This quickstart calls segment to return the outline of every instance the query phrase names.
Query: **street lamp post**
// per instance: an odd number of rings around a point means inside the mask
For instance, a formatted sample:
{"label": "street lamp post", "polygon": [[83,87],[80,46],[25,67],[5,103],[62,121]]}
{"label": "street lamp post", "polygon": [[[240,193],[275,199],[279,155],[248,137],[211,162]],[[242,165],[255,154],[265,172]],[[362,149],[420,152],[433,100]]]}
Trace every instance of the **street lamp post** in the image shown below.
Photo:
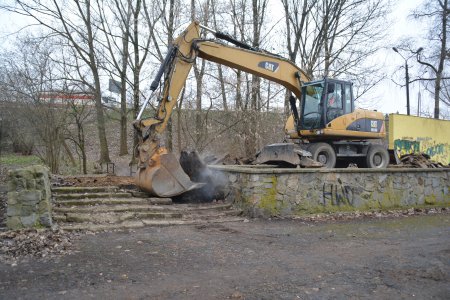
{"label": "street lamp post", "polygon": [[405,71],[406,85],[406,89],[407,107],[407,114],[409,117],[410,113],[410,106],[409,89],[409,76],[407,60],[405,60]]}
{"label": "street lamp post", "polygon": [[409,84],[410,82],[409,77],[408,60],[412,57],[424,49],[422,47],[420,48],[415,52],[413,52],[413,55],[412,55],[407,58],[404,57],[399,51],[396,47],[391,48],[397,53],[404,59],[405,63],[405,74],[406,86],[406,90],[407,110],[407,114],[409,117],[410,113],[410,103],[409,88]]}

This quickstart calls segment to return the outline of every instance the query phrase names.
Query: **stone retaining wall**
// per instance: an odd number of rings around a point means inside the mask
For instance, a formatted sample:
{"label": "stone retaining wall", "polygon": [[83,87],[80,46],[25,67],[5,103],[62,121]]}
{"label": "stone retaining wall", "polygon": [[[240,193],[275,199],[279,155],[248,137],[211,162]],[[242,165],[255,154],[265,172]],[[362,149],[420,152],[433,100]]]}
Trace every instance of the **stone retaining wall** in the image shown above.
{"label": "stone retaining wall", "polygon": [[233,166],[212,166],[214,170],[222,172],[228,177],[230,192],[228,198],[250,215],[256,217],[285,216],[306,213],[378,209],[386,209],[400,207],[431,205],[450,205],[450,169],[336,169],[332,170],[322,169],[285,169]]}
{"label": "stone retaining wall", "polygon": [[52,227],[51,206],[51,196],[49,172],[48,168],[37,165],[21,169],[13,170],[8,172],[7,216],[6,220],[6,224],[9,229],[17,229],[29,227]]}

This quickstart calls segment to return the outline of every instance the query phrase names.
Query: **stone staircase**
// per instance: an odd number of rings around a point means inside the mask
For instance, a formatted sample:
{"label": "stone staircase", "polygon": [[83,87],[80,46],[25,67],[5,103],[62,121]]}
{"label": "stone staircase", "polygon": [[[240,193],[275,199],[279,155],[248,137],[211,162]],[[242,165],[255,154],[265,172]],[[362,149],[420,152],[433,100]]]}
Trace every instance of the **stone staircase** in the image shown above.
{"label": "stone staircase", "polygon": [[117,187],[111,186],[107,187],[52,187],[53,209],[53,221],[63,230],[108,230],[124,228],[137,228],[147,226],[164,226],[190,224],[200,224],[244,221],[240,210],[233,209],[231,204],[217,204],[213,203],[195,204],[173,204],[171,198],[152,198],[141,192],[121,190]]}

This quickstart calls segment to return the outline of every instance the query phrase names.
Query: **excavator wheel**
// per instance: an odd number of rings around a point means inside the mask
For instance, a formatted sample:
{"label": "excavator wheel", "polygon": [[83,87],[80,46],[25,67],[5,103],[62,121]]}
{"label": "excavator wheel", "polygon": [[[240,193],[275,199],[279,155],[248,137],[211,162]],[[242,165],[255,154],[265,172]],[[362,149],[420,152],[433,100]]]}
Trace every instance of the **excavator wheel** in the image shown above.
{"label": "excavator wheel", "polygon": [[309,145],[307,149],[312,155],[312,159],[321,163],[322,163],[325,168],[334,168],[336,164],[336,154],[334,150],[329,144],[325,143],[314,143],[310,145]]}
{"label": "excavator wheel", "polygon": [[382,169],[387,167],[390,159],[388,151],[382,145],[376,144],[372,144],[374,145],[371,145],[368,151],[366,158],[366,164],[368,168],[378,168]]}

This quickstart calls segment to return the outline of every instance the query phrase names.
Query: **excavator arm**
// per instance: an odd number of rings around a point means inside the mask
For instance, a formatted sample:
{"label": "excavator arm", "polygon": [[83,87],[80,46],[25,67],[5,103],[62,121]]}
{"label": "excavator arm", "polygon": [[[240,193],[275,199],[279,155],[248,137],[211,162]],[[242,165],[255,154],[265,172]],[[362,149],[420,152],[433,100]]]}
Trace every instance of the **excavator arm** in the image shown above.
{"label": "excavator arm", "polygon": [[198,57],[243,71],[269,80],[280,84],[284,86],[298,97],[299,99],[301,95],[301,82],[307,82],[309,80],[303,71],[290,61],[278,56],[262,52],[258,52],[225,45],[212,41],[199,41],[194,44],[194,48],[197,49]]}
{"label": "excavator arm", "polygon": [[[301,83],[309,80],[303,71],[290,61],[276,55],[259,50],[235,40],[227,35],[202,26],[197,22],[193,22],[187,28],[173,43],[151,86],[152,95],[156,93],[159,83],[163,77],[162,94],[154,117],[141,119],[145,107],[149,99],[144,104],[134,124],[135,129],[139,132],[140,140],[138,148],[138,154],[139,168],[136,179],[137,185],[144,190],[159,197],[172,197],[201,186],[202,184],[190,182],[189,177],[185,174],[175,156],[166,149],[161,143],[161,135],[166,128],[179,95],[184,86],[190,71],[197,57],[201,58],[253,74],[281,84],[291,91],[299,99],[301,95]],[[201,28],[211,31],[218,37],[233,43],[238,47],[229,46],[214,40],[207,40],[199,38]]]}

